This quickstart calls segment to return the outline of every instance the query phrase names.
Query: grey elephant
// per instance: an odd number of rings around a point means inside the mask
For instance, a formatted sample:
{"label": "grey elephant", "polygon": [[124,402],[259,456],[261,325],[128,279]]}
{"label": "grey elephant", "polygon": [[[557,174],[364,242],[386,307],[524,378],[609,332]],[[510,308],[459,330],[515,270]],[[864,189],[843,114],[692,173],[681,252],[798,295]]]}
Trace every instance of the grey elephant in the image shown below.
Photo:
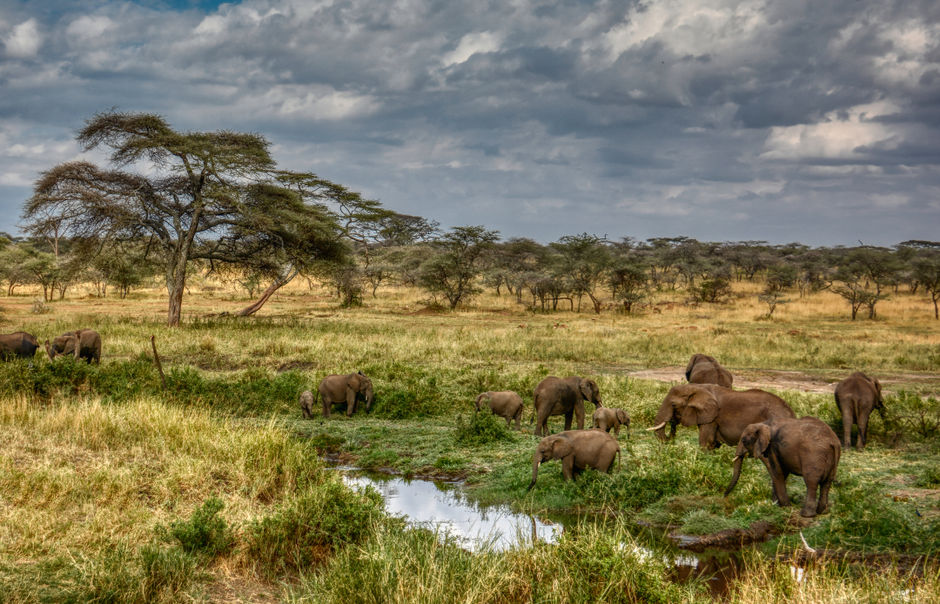
{"label": "grey elephant", "polygon": [[601,400],[597,383],[593,380],[576,376],[561,378],[550,376],[542,380],[536,387],[533,394],[534,412],[537,420],[534,434],[542,436],[548,435],[548,418],[553,415],[563,415],[565,419],[564,430],[570,430],[573,416],[577,421],[577,429],[583,429],[585,412],[584,401],[592,402],[598,408],[603,406]]}
{"label": "grey elephant", "polygon": [[595,410],[592,417],[592,428],[599,429],[608,432],[613,428],[615,436],[619,436],[621,426],[624,426],[629,434],[630,418],[626,411],[617,408],[603,407]]}
{"label": "grey elephant", "polygon": [[808,518],[828,511],[828,494],[836,475],[841,453],[841,446],[838,438],[828,425],[814,417],[797,418],[780,418],[750,425],[745,428],[737,447],[732,479],[725,492],[725,497],[734,489],[740,476],[743,459],[750,455],[762,461],[771,477],[774,500],[781,506],[791,505],[786,488],[786,479],[791,473],[803,477],[807,490],[806,497],[800,514]]}
{"label": "grey elephant", "polygon": [[861,372],[855,372],[837,384],[835,391],[835,402],[841,413],[844,433],[842,443],[845,448],[851,447],[852,424],[858,424],[858,434],[856,444],[858,450],[863,450],[868,440],[868,425],[870,415],[873,409],[877,409],[884,421],[884,403],[882,395],[880,382],[876,379],[872,378]]}
{"label": "grey elephant", "polygon": [[[647,429],[655,432],[661,441],[673,438],[678,422],[685,426],[697,426],[699,430],[699,444],[704,449],[715,449],[723,443],[735,447],[747,425],[775,418],[796,418],[795,414],[785,401],[772,393],[757,389],[737,391],[711,384],[679,384],[670,389],[663,401],[655,417],[656,425]],[[666,438],[665,429],[667,423],[671,424],[670,435]]]}
{"label": "grey elephant", "polygon": [[343,375],[335,374],[329,375],[323,378],[318,387],[318,394],[321,401],[323,417],[330,417],[332,405],[346,402],[346,415],[351,416],[355,411],[357,401],[361,399],[365,404],[365,410],[369,412],[374,401],[374,392],[371,380],[361,372]]}
{"label": "grey elephant", "polygon": [[532,490],[536,482],[539,467],[542,462],[557,459],[562,461],[562,474],[565,480],[572,480],[586,468],[590,468],[609,473],[616,457],[620,452],[620,447],[616,439],[606,432],[595,430],[570,430],[542,438],[538,444],[533,457],[532,478],[527,490]]}
{"label": "grey elephant", "polygon": [[729,371],[719,364],[716,359],[708,355],[698,353],[692,356],[687,366],[685,373],[686,378],[689,383],[706,384],[715,384],[728,388],[732,388],[733,376]]}
{"label": "grey elephant", "polygon": [[475,402],[475,407],[478,412],[485,406],[489,407],[493,414],[505,418],[507,427],[509,427],[512,420],[515,420],[515,429],[519,430],[524,408],[524,404],[521,396],[517,393],[513,391],[487,391],[478,395]]}
{"label": "grey elephant", "polygon": [[43,343],[51,361],[57,356],[66,355],[73,355],[76,360],[83,359],[88,363],[100,363],[101,349],[101,338],[97,331],[89,329],[80,329],[65,333],[54,338],[50,344],[49,339]]}
{"label": "grey elephant", "polygon": [[0,360],[5,360],[15,358],[23,358],[32,359],[40,345],[37,339],[32,335],[26,332],[20,331],[8,334],[0,334]]}
{"label": "grey elephant", "polygon": [[315,395],[309,390],[304,390],[299,397],[299,402],[304,419],[309,419],[313,417],[315,401]]}

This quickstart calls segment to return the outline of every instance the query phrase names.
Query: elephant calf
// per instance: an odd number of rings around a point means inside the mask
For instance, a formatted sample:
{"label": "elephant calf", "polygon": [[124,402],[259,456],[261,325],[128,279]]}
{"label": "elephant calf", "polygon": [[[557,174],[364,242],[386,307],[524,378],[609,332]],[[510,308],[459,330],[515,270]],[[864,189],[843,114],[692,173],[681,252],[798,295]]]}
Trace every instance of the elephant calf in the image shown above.
{"label": "elephant calf", "polygon": [[870,415],[873,409],[877,409],[884,420],[884,403],[881,391],[881,383],[876,379],[872,378],[861,372],[855,372],[837,384],[835,391],[835,401],[842,417],[844,436],[842,443],[845,448],[851,447],[851,439],[852,425],[858,423],[858,435],[856,443],[856,449],[863,450],[868,439],[868,424]]}
{"label": "elephant calf", "polygon": [[351,416],[355,411],[357,401],[361,399],[365,402],[365,410],[369,411],[374,401],[374,392],[371,380],[361,372],[342,375],[335,374],[326,376],[319,384],[318,392],[322,405],[322,412],[324,417],[330,417],[332,405],[346,402],[346,415]]}
{"label": "elephant calf", "polygon": [[476,410],[480,411],[485,404],[489,407],[493,414],[505,418],[507,427],[511,425],[511,420],[515,420],[515,426],[516,430],[520,430],[520,424],[524,406],[523,400],[518,393],[511,391],[488,391],[478,395],[475,402]]}
{"label": "elephant calf", "polygon": [[713,384],[728,388],[732,387],[733,379],[732,375],[729,371],[719,364],[716,359],[708,355],[698,353],[692,356],[687,366],[685,373],[688,383],[705,384]]}
{"label": "elephant calf", "polygon": [[592,428],[599,429],[608,432],[613,428],[615,436],[619,436],[621,425],[625,427],[629,435],[630,418],[626,411],[617,408],[603,407],[595,410],[592,417]]}
{"label": "elephant calf", "polygon": [[[725,497],[735,488],[740,475],[743,459],[749,454],[763,462],[772,480],[773,498],[782,507],[790,505],[785,483],[790,474],[802,476],[806,485],[807,493],[801,512],[802,517],[811,517],[828,511],[828,493],[835,478],[841,454],[841,446],[838,438],[828,425],[815,417],[803,417],[798,419],[777,419],[749,425],[744,431],[737,447],[732,480],[725,492]],[[817,501],[817,487],[820,495]]]}
{"label": "elephant calf", "polygon": [[309,419],[313,417],[313,414],[315,402],[315,396],[311,391],[307,390],[301,393],[299,400],[299,402],[304,419]]}
{"label": "elephant calf", "polygon": [[44,343],[49,359],[54,360],[56,356],[67,355],[73,355],[76,360],[85,359],[87,363],[100,363],[101,349],[101,338],[97,331],[89,329],[79,329],[72,332],[67,332],[54,338],[51,344],[48,339]]}
{"label": "elephant calf", "polygon": [[20,331],[8,334],[0,334],[0,360],[5,360],[15,358],[27,358],[32,359],[40,345],[37,339],[29,333]]}
{"label": "elephant calf", "polygon": [[538,444],[533,458],[532,479],[527,489],[532,490],[536,482],[539,466],[543,461],[558,459],[562,461],[562,473],[565,480],[572,480],[586,468],[590,468],[609,473],[615,458],[620,452],[620,447],[616,439],[608,433],[597,430],[575,430],[563,432],[543,438]]}

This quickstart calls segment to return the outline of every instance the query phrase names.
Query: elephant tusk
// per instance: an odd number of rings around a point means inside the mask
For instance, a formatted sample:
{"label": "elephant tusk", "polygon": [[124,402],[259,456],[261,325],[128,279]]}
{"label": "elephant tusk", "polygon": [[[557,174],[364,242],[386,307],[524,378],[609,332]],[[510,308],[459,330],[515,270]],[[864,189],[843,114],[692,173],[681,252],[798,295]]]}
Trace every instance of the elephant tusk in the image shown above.
{"label": "elephant tusk", "polygon": [[648,431],[655,431],[664,428],[666,424],[666,421],[664,421],[659,424],[653,427],[645,429]]}
{"label": "elephant tusk", "polygon": [[733,458],[731,463],[733,464],[739,460],[740,459],[744,459],[745,456],[743,455],[737,455]]}

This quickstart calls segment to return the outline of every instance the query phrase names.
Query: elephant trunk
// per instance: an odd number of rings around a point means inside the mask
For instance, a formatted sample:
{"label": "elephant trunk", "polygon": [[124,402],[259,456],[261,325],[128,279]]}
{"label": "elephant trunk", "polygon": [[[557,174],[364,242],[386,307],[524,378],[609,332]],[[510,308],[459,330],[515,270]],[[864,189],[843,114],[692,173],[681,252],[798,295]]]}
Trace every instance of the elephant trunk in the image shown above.
{"label": "elephant trunk", "polygon": [[729,485],[724,492],[724,496],[729,495],[736,485],[740,476],[744,455],[739,453],[734,459],[733,464],[733,475]]}
{"label": "elephant trunk", "polygon": [[653,428],[649,428],[648,431],[654,431],[657,437],[661,442],[665,442],[675,434],[675,427],[673,424],[673,431],[668,439],[665,432],[665,425],[673,419],[673,412],[672,407],[668,402],[664,402],[661,406],[654,419],[656,424]]}
{"label": "elephant trunk", "polygon": [[533,458],[532,477],[530,484],[527,489],[527,491],[531,490],[534,486],[536,482],[538,473],[539,466],[541,462],[541,457],[537,452]]}
{"label": "elephant trunk", "polygon": [[44,346],[46,351],[50,359],[50,360],[54,360],[54,354],[51,347],[48,339],[44,341]]}
{"label": "elephant trunk", "polygon": [[370,412],[370,411],[375,399],[374,391],[370,389],[367,392],[365,398],[365,408],[366,412]]}

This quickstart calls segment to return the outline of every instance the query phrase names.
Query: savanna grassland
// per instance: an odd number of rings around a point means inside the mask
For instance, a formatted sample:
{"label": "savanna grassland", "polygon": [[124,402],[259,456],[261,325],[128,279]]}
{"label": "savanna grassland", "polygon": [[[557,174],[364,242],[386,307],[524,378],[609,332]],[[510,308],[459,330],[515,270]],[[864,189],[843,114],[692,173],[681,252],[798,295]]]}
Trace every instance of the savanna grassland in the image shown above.
{"label": "savanna grassland", "polygon": [[[672,532],[699,536],[766,523],[772,538],[744,555],[742,568],[721,599],[740,602],[939,601],[940,597],[940,435],[940,326],[926,297],[899,293],[879,303],[879,319],[850,321],[844,300],[826,291],[791,299],[766,320],[756,285],[738,284],[729,304],[687,306],[679,293],[664,292],[633,315],[529,311],[510,297],[485,294],[454,314],[429,307],[416,290],[384,287],[361,308],[340,309],[327,289],[300,283],[287,287],[253,319],[218,316],[244,306],[246,297],[218,283],[194,282],[184,300],[183,326],[165,328],[166,295],[157,289],[133,292],[125,300],[75,294],[34,314],[32,293],[2,298],[2,331],[28,330],[42,340],[77,327],[95,328],[103,338],[102,364],[97,367],[44,357],[0,364],[0,602],[294,601],[299,602],[695,602],[711,600],[705,580],[675,582],[668,562],[631,545]],[[831,386],[855,369],[877,376],[886,388],[886,419],[874,416],[866,451],[844,451],[828,514],[811,521],[799,519],[804,487],[799,477],[790,477],[791,509],[772,505],[764,466],[748,459],[736,491],[724,499],[733,451],[700,452],[694,430],[680,428],[676,443],[662,444],[645,431],[671,383],[680,382],[687,359],[695,352],[712,354],[734,373],[736,385],[758,384],[784,397],[799,415],[817,415],[841,434]],[[452,542],[385,516],[378,493],[349,490],[322,457],[406,475],[463,479],[465,496],[485,504],[501,502],[526,513],[578,513],[584,519],[553,545],[471,553]],[[530,424],[532,387],[545,376],[573,374],[596,378],[605,405],[627,409],[633,420],[631,435],[621,433],[622,463],[610,476],[589,472],[573,483],[562,482],[557,461],[543,465],[537,486],[527,493],[534,443]],[[302,420],[296,397],[326,374],[359,370],[370,376],[377,392],[373,413]],[[528,405],[521,433],[504,430],[501,420],[472,413],[476,393],[516,389]],[[799,531],[811,546],[831,555],[796,575],[789,563],[803,554]],[[151,359],[150,336],[154,334],[166,374],[165,390]]]}

